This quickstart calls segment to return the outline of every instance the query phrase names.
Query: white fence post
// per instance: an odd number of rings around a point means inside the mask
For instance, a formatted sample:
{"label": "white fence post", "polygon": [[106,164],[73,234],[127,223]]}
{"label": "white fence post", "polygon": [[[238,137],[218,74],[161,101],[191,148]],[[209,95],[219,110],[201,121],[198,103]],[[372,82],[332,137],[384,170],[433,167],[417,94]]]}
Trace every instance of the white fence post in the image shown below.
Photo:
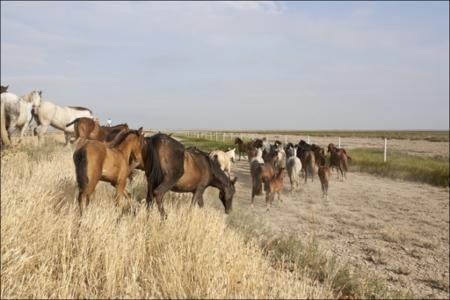
{"label": "white fence post", "polygon": [[307,141],[308,145],[310,142],[310,138],[311,137],[307,136]]}
{"label": "white fence post", "polygon": [[341,148],[341,139],[339,136],[338,141],[338,148]]}
{"label": "white fence post", "polygon": [[284,136],[284,143],[286,146],[287,142],[287,136]]}
{"label": "white fence post", "polygon": [[384,141],[385,142],[384,145],[384,162],[388,161],[387,160],[387,138],[385,138]]}

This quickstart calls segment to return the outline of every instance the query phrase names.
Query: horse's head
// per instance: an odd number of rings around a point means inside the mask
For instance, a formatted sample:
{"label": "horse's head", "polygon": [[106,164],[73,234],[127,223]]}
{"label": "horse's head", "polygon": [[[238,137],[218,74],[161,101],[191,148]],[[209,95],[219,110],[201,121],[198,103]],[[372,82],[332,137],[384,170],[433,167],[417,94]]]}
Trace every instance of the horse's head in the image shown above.
{"label": "horse's head", "polygon": [[131,143],[132,147],[131,153],[133,158],[140,167],[144,167],[144,163],[142,155],[142,149],[144,142],[144,134],[143,129],[141,126],[139,129],[134,132]]}
{"label": "horse's head", "polygon": [[220,189],[219,197],[224,206],[225,210],[225,213],[228,214],[231,212],[232,208],[232,201],[236,190],[235,189],[235,184],[237,180],[236,176],[233,180],[229,180],[227,176],[227,181],[225,185]]}
{"label": "horse's head", "polygon": [[32,91],[28,96],[27,101],[32,104],[33,109],[35,109],[40,106],[41,101],[42,91]]}
{"label": "horse's head", "polygon": [[238,137],[236,137],[234,141],[234,144],[241,144],[242,142],[242,140]]}
{"label": "horse's head", "polygon": [[327,150],[328,153],[331,152],[336,149],[335,145],[332,143],[331,142],[328,146],[328,152]]}

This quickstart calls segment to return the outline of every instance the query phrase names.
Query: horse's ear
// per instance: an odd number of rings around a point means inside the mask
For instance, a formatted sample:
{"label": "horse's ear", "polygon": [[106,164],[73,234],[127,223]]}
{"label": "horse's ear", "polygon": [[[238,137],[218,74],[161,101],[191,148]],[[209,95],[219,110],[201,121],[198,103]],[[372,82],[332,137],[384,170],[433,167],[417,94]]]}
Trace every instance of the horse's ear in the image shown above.
{"label": "horse's ear", "polygon": [[231,183],[234,185],[236,183],[237,179],[237,177],[236,177],[230,181],[232,182]]}
{"label": "horse's ear", "polygon": [[38,91],[39,96],[42,97],[42,91]]}
{"label": "horse's ear", "polygon": [[140,127],[138,130],[138,134],[142,135],[143,133],[143,127]]}

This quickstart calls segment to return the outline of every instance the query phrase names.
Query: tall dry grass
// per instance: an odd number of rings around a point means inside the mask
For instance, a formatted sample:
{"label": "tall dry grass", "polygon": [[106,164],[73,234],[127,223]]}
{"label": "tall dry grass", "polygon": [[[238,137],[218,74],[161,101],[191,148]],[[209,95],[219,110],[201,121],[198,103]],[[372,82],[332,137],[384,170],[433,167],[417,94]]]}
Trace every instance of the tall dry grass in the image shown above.
{"label": "tall dry grass", "polygon": [[[27,151],[2,152],[1,179],[1,298],[229,298],[333,298],[332,287],[296,276],[282,268],[274,267],[257,244],[249,241],[238,231],[226,225],[226,216],[220,211],[210,207],[202,209],[189,207],[190,197],[170,195],[166,205],[170,217],[162,223],[156,208],[149,212],[135,200],[131,208],[117,209],[113,204],[114,189],[106,183],[99,184],[95,197],[83,216],[79,217],[75,200],[77,191],[71,150],[55,144],[53,149],[45,149],[46,155],[42,154],[39,147],[29,145]],[[145,194],[145,184],[142,176],[138,176],[130,187],[133,197],[140,200]]]}

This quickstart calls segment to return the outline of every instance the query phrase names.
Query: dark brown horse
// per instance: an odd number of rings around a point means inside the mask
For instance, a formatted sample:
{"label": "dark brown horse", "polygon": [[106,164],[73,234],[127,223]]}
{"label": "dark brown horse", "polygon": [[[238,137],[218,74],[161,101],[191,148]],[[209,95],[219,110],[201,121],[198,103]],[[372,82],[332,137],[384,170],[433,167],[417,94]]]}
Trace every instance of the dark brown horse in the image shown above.
{"label": "dark brown horse", "polygon": [[237,148],[239,156],[239,160],[241,160],[242,153],[243,154],[247,154],[249,162],[252,159],[248,156],[253,154],[256,150],[254,144],[253,146],[253,141],[245,142],[241,139],[238,137],[236,137],[234,141],[234,144],[237,145]]}
{"label": "dark brown horse", "polygon": [[78,118],[71,122],[65,125],[67,127],[73,124],[75,131],[75,138],[78,139],[83,140],[87,139],[94,140],[110,142],[123,130],[128,130],[128,124],[121,124],[110,127],[108,126],[100,126],[98,120],[94,120],[90,118],[82,117],[83,118]]}
{"label": "dark brown horse", "polygon": [[[93,140],[87,140],[74,152],[73,156],[76,172],[76,178],[79,189],[78,201],[81,215],[83,208],[83,197],[85,200],[85,208],[89,203],[90,197],[95,190],[97,184],[100,180],[110,182],[116,189],[115,203],[117,206],[123,195],[127,196],[128,200],[131,201],[129,196],[125,192],[127,178],[134,167],[143,163],[141,152],[142,143],[144,139],[142,127],[138,130],[122,131],[109,145],[104,142]],[[133,164],[129,166],[130,159],[133,159]]]}
{"label": "dark brown horse", "polygon": [[351,162],[351,157],[347,155],[346,151],[342,148],[338,148],[332,143],[331,142],[328,146],[328,151],[330,154],[330,168],[336,168],[338,173],[338,180],[339,178],[339,173],[340,171],[342,178],[342,182],[346,177],[346,172],[348,172],[348,163],[349,159]]}
{"label": "dark brown horse", "polygon": [[170,191],[179,192],[189,192],[193,194],[192,203],[198,203],[201,208],[203,205],[203,193],[207,187],[212,186],[220,190],[219,197],[224,207],[227,214],[231,211],[233,197],[235,193],[235,183],[237,178],[230,180],[217,163],[209,158],[208,154],[195,148],[187,149],[178,141],[165,134],[159,133],[145,139],[145,149],[142,151],[145,162],[144,163],[148,189],[147,192],[147,202],[148,208],[153,202],[153,198],[156,198],[157,205],[162,218],[166,217],[163,205],[163,198],[166,192]]}
{"label": "dark brown horse", "polygon": [[315,155],[313,151],[311,150],[305,150],[298,148],[297,153],[297,157],[301,160],[302,166],[302,171],[305,178],[305,183],[307,183],[307,179],[308,175],[310,173],[312,182],[314,181],[315,169]]}

